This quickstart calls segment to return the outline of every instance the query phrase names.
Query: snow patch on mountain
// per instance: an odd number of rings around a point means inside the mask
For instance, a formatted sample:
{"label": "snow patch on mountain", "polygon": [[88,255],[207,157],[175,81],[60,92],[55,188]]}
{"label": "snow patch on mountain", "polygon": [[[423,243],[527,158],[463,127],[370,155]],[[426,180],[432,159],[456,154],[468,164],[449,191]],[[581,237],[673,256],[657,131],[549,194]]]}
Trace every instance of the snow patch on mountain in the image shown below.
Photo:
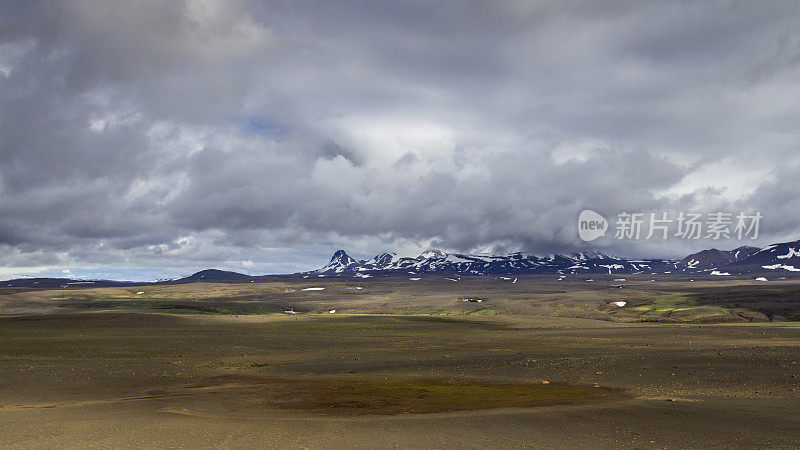
{"label": "snow patch on mountain", "polygon": [[800,256],[800,251],[791,246],[786,254],[775,256],[779,259],[788,259],[794,257]]}

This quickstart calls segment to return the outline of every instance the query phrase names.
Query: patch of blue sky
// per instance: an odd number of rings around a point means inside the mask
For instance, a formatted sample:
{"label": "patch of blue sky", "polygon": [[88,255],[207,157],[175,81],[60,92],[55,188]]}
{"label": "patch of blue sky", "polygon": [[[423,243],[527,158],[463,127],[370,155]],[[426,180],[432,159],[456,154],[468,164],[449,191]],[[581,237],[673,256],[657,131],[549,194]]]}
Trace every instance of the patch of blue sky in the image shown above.
{"label": "patch of blue sky", "polygon": [[289,128],[270,118],[258,116],[252,116],[244,120],[242,127],[243,131],[248,134],[265,136],[270,137],[276,140],[283,138],[289,133]]}

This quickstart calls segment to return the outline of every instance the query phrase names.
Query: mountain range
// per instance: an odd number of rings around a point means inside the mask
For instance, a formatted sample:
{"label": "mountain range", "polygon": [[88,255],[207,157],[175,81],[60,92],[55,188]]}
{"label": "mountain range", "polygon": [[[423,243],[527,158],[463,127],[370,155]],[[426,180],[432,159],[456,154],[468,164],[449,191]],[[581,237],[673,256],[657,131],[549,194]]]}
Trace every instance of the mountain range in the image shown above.
{"label": "mountain range", "polygon": [[[596,251],[540,256],[518,252],[505,255],[482,255],[444,252],[439,250],[429,250],[416,257],[400,257],[395,253],[382,253],[365,260],[357,260],[342,250],[337,250],[326,265],[316,270],[292,275],[254,276],[215,269],[207,269],[182,278],[156,282],[160,284],[173,284],[206,281],[246,282],[278,277],[343,277],[366,278],[395,275],[414,277],[423,274],[436,274],[458,276],[543,274],[569,275],[592,274],[622,275],[633,274],[663,275],[670,274],[727,276],[732,275],[779,273],[786,275],[800,271],[800,240],[774,244],[763,248],[744,246],[731,250],[706,249],[679,260],[661,259],[628,259]],[[97,287],[144,284],[131,282],[104,280],[80,280],[64,278],[24,278],[0,282],[0,287],[55,288]]]}
{"label": "mountain range", "polygon": [[506,255],[481,255],[457,253],[448,253],[437,250],[426,251],[417,257],[399,257],[394,253],[382,253],[366,260],[355,260],[343,250],[336,251],[329,262],[323,267],[307,274],[334,276],[348,275],[364,278],[377,275],[396,273],[420,274],[431,273],[462,275],[573,274],[650,274],[691,273],[720,275],[724,273],[750,273],[771,270],[794,270],[789,261],[773,267],[777,263],[773,260],[800,248],[800,241],[791,243],[777,244],[763,249],[745,246],[729,251],[714,249],[703,250],[680,260],[658,259],[628,259],[595,251],[542,256],[513,253]]}
{"label": "mountain range", "polygon": [[336,251],[329,262],[320,269],[306,273],[330,276],[352,276],[364,278],[372,276],[399,273],[417,274],[434,273],[457,275],[579,274],[669,274],[673,273],[721,276],[776,272],[800,272],[800,240],[770,245],[764,248],[742,246],[732,250],[707,249],[690,255],[680,260],[660,259],[628,259],[595,251],[544,256],[530,255],[518,252],[505,255],[482,255],[444,252],[437,250],[429,250],[416,257],[399,257],[394,253],[382,253],[366,260],[355,260],[343,250]]}

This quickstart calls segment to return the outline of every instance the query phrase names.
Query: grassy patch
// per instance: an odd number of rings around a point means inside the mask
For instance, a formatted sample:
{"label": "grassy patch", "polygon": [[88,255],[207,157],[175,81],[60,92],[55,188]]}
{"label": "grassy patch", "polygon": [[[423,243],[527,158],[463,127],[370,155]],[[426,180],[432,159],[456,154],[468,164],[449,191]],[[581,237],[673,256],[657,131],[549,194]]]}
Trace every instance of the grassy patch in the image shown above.
{"label": "grassy patch", "polygon": [[0,295],[19,293],[33,291],[36,289],[24,287],[0,287]]}
{"label": "grassy patch", "polygon": [[[284,379],[262,379],[234,380],[236,387],[241,386],[243,396],[260,399],[255,408],[302,411],[329,415],[334,414],[356,415],[367,414],[418,414],[440,412],[487,409],[506,407],[528,407],[592,402],[622,398],[624,394],[620,391],[604,388],[558,384],[513,384],[456,382],[436,380],[405,380],[389,379],[369,380],[313,379],[294,378],[290,380]],[[237,394],[227,387],[226,396],[234,402]],[[203,388],[213,389],[213,385]],[[222,386],[230,386],[224,382]]]}
{"label": "grassy patch", "polygon": [[631,302],[626,306],[612,310],[611,314],[619,318],[636,321],[653,322],[691,322],[744,320],[740,316],[734,313],[731,308],[720,306],[699,304],[697,300],[685,295],[672,293],[664,294],[654,293],[649,300]]}

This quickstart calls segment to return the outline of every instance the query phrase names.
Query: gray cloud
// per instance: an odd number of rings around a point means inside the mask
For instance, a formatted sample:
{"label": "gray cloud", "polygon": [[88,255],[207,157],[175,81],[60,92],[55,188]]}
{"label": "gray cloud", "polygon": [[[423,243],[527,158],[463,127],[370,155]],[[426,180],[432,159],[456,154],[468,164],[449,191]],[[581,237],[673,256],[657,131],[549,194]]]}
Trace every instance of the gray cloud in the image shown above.
{"label": "gray cloud", "polygon": [[[0,238],[1,276],[76,267],[99,273],[153,274],[215,265],[255,273],[302,270],[319,264],[334,248],[345,247],[362,256],[389,249],[412,253],[429,246],[466,251],[566,251],[581,248],[573,224],[580,209],[591,208],[611,216],[623,211],[764,211],[762,242],[799,236],[800,218],[791,187],[799,160],[796,118],[800,113],[800,35],[795,24],[800,8],[796,2],[567,2],[383,3],[366,6],[361,2],[36,2],[10,1],[0,5]],[[608,240],[597,245],[627,255],[677,256],[705,245],[734,246],[739,243]]]}

